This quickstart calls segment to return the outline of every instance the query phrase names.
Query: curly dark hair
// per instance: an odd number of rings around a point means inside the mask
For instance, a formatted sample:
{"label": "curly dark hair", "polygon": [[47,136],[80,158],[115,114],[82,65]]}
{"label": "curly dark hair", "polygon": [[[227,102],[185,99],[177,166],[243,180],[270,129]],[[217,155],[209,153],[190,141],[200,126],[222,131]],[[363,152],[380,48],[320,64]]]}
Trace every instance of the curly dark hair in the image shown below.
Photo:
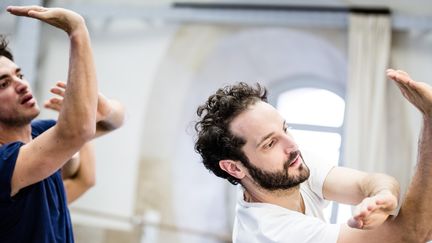
{"label": "curly dark hair", "polygon": [[11,52],[8,48],[8,43],[6,39],[3,35],[0,35],[0,56],[3,56],[13,61],[13,56]]}
{"label": "curly dark hair", "polygon": [[238,179],[232,176],[220,168],[219,161],[226,159],[241,161],[244,165],[249,165],[249,160],[241,149],[246,142],[243,138],[236,136],[230,131],[229,127],[232,120],[251,105],[259,101],[267,102],[267,90],[257,83],[254,87],[242,82],[241,83],[226,86],[217,90],[215,94],[211,95],[204,104],[198,107],[197,112],[200,120],[196,122],[195,127],[197,134],[197,139],[195,143],[195,149],[202,157],[204,166],[209,170],[213,172],[216,176],[227,179],[231,183],[235,185],[239,183]]}

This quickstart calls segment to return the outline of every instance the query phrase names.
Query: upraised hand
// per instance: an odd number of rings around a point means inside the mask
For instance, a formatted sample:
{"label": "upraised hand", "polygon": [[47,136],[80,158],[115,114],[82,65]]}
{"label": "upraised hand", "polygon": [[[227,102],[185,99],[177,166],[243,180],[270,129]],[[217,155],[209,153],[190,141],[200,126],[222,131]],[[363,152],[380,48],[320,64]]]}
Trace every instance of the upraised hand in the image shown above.
{"label": "upraised hand", "polygon": [[387,69],[387,76],[391,79],[395,81],[402,93],[405,98],[422,112],[424,115],[432,118],[432,87],[425,83],[421,82],[414,81],[405,71],[399,70]]}
{"label": "upraised hand", "polygon": [[397,207],[397,199],[392,193],[388,192],[383,192],[374,196],[365,198],[359,205],[357,205],[354,211],[353,217],[348,220],[348,225],[353,228],[364,229],[372,229],[380,225],[385,222],[388,217]]}
{"label": "upraised hand", "polygon": [[44,22],[61,29],[68,33],[70,36],[76,30],[82,27],[85,27],[84,20],[80,15],[72,11],[60,8],[47,8],[39,6],[7,6],[7,11],[15,15],[28,17],[38,19]]}

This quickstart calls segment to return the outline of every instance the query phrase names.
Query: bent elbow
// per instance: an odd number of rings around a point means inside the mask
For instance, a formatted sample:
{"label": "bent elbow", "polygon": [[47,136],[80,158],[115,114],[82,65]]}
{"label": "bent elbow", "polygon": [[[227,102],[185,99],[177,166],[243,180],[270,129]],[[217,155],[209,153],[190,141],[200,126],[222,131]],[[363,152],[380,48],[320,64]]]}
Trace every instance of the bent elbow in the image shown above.
{"label": "bent elbow", "polygon": [[89,189],[90,188],[94,187],[96,185],[96,181],[95,177],[91,177],[93,178],[87,178],[84,182],[85,187]]}
{"label": "bent elbow", "polygon": [[71,142],[74,141],[79,144],[83,144],[94,138],[94,137],[96,133],[96,126],[86,125],[80,125],[72,127],[71,127],[67,129],[60,127],[58,128],[60,136],[64,138],[66,140]]}

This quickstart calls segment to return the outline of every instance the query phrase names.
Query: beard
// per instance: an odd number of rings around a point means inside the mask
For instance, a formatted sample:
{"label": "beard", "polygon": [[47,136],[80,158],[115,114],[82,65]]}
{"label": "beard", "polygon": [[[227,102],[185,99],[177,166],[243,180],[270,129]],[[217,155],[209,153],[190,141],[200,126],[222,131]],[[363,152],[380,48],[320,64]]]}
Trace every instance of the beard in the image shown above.
{"label": "beard", "polygon": [[270,191],[283,190],[290,189],[298,186],[309,178],[310,174],[309,168],[303,163],[298,167],[298,173],[295,175],[291,175],[288,173],[288,169],[291,162],[298,156],[304,161],[300,151],[297,150],[290,153],[289,159],[284,163],[282,170],[274,172],[269,172],[259,168],[251,164],[250,162],[244,163],[245,167],[249,170],[249,173],[254,181],[262,188]]}
{"label": "beard", "polygon": [[1,123],[9,127],[19,127],[27,125],[31,123],[31,121],[39,115],[39,111],[32,114],[17,116],[4,116],[0,115],[0,123]]}

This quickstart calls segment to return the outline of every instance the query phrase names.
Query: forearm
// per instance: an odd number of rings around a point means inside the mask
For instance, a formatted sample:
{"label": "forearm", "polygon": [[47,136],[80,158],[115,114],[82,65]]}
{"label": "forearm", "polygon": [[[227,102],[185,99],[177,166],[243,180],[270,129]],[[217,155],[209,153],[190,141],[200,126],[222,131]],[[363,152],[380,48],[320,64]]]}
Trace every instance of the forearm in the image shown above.
{"label": "forearm", "polygon": [[74,201],[87,191],[89,189],[95,185],[96,178],[95,167],[95,157],[92,145],[90,143],[86,143],[80,150],[79,165],[77,172],[74,177],[64,180],[65,189],[67,194],[68,204]]}
{"label": "forearm", "polygon": [[400,186],[398,182],[395,178],[394,178],[385,174],[378,173],[374,173],[372,174],[368,174],[364,179],[360,185],[360,189],[363,194],[364,197],[369,197],[377,195],[381,193],[390,193],[396,197],[399,200]]}
{"label": "forearm", "polygon": [[432,200],[432,118],[425,118],[424,116],[422,130],[419,139],[418,159],[414,176],[407,193],[404,205],[403,204],[400,210],[408,214],[418,215],[417,219],[421,221],[425,219],[430,226],[432,223],[432,210],[430,210],[430,203]]}
{"label": "forearm", "polygon": [[63,105],[59,115],[58,126],[65,129],[59,129],[69,135],[73,136],[78,134],[82,136],[88,135],[89,139],[95,131],[97,98],[97,84],[92,52],[90,45],[90,38],[83,19],[82,21],[70,34],[70,53],[68,79],[68,85],[65,93]]}

